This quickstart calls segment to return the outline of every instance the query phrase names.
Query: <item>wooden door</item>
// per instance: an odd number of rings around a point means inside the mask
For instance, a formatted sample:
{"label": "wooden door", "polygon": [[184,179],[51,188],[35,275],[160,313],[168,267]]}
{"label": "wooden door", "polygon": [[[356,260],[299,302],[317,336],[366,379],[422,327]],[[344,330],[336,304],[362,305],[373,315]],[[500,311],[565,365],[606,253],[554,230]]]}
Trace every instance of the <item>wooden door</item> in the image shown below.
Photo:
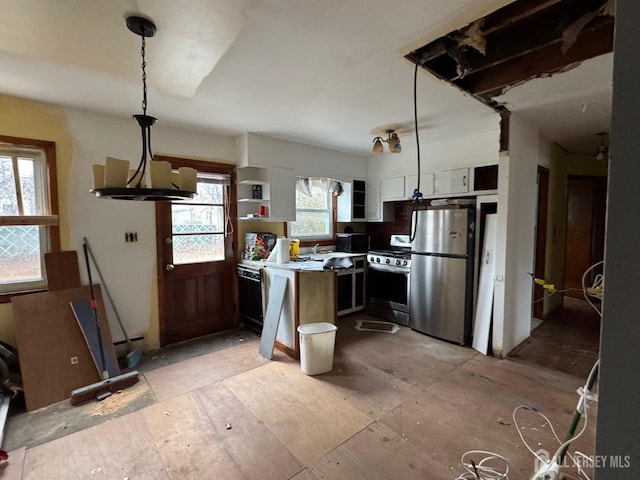
{"label": "wooden door", "polygon": [[[578,176],[569,176],[567,188],[568,195],[567,204],[567,219],[564,274],[564,288],[572,288],[581,289],[582,277],[585,270],[593,264],[603,259],[604,249],[606,202],[606,177]],[[565,294],[578,298],[583,298],[582,292],[578,290],[570,290]],[[589,283],[594,279],[590,277],[586,282]]]}
{"label": "wooden door", "polygon": [[[537,213],[535,249],[534,277],[543,279],[545,278],[546,246],[548,209],[549,177],[549,169],[538,166],[538,186]],[[534,291],[533,296],[534,300],[533,307],[533,317],[542,319],[544,315],[544,303],[541,299],[548,293],[539,285],[534,283]]]}
{"label": "wooden door", "polygon": [[[235,278],[236,238],[233,222],[236,216],[233,166],[229,165],[156,156],[155,158],[170,161],[174,169],[180,166],[190,166],[198,170],[198,193],[192,201],[156,202],[157,260],[159,298],[160,342],[165,345],[235,328],[238,324],[237,311],[237,291]],[[226,178],[231,185],[223,185]]]}

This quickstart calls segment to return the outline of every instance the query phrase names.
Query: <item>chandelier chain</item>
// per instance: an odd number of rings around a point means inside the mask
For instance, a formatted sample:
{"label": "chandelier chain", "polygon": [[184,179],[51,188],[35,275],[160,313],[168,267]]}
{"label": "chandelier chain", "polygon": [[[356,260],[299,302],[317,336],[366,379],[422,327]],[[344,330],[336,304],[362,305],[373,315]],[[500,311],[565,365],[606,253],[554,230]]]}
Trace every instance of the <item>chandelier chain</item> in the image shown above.
{"label": "chandelier chain", "polygon": [[142,40],[141,53],[142,61],[141,65],[142,69],[143,93],[142,108],[144,116],[146,115],[147,103],[147,86],[146,79],[147,77],[146,72],[145,49],[146,44],[144,35],[142,35]]}

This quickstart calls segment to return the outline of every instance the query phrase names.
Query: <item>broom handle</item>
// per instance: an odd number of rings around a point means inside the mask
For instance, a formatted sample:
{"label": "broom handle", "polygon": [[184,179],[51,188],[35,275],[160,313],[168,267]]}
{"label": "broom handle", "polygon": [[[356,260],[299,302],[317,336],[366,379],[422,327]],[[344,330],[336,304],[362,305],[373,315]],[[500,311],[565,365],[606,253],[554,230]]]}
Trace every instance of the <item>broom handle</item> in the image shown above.
{"label": "broom handle", "polygon": [[84,252],[85,260],[87,267],[87,272],[89,281],[91,300],[91,306],[93,313],[95,323],[99,346],[100,356],[101,365],[102,379],[107,379],[109,375],[105,368],[106,364],[104,351],[101,333],[100,325],[97,313],[97,305],[94,293],[91,274],[91,271],[87,249],[86,243],[83,247],[84,247]]}
{"label": "broom handle", "polygon": [[130,351],[134,351],[134,347],[127,333],[121,320],[120,316],[102,275],[98,264],[96,260],[90,247],[88,239],[85,237],[83,237],[84,247],[85,245],[87,250],[99,276],[101,284],[103,288],[107,298],[115,314],[117,321],[128,344]]}

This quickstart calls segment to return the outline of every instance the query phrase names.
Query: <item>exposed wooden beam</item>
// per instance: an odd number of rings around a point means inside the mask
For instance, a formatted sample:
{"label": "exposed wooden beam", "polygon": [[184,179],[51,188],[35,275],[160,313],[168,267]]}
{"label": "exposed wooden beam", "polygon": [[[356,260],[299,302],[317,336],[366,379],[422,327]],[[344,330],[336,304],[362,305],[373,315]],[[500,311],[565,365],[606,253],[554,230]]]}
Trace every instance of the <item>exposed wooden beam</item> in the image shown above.
{"label": "exposed wooden beam", "polygon": [[[568,26],[572,24],[588,12],[582,9],[570,9],[560,12],[551,9],[548,13],[526,23],[526,35],[518,28],[509,28],[488,37],[487,42],[486,54],[484,55],[472,49],[466,49],[460,53],[460,58],[464,65],[466,75],[473,74],[485,69],[495,67],[501,64],[505,64],[519,57],[547,47],[563,40],[563,30],[559,26]],[[599,28],[601,24],[613,23],[612,17],[600,16],[592,20],[587,28]],[[460,79],[461,75],[457,75],[449,80],[454,81]]]}
{"label": "exposed wooden beam", "polygon": [[521,0],[510,4],[486,16],[483,21],[482,32],[486,35],[514,24],[518,22],[555,5],[564,2],[565,0]]}
{"label": "exposed wooden beam", "polygon": [[509,63],[480,71],[456,83],[462,88],[480,97],[485,93],[547,73],[557,72],[565,66],[613,51],[613,36],[614,22],[612,17],[602,17],[609,20],[600,22],[596,26],[584,30],[570,49],[563,55],[561,51],[561,41],[513,60]]}

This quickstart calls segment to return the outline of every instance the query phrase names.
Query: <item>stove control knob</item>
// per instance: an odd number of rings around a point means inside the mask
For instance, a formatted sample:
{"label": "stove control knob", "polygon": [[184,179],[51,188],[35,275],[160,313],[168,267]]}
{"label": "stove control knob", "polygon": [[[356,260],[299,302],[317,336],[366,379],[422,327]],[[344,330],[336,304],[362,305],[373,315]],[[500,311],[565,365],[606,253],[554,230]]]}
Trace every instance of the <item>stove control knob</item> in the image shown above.
{"label": "stove control knob", "polygon": [[386,264],[390,264],[391,262],[391,260],[390,259],[386,259],[385,262]]}
{"label": "stove control knob", "polygon": [[370,262],[374,262],[375,261],[373,256],[371,256],[369,260]]}
{"label": "stove control knob", "polygon": [[376,258],[376,263],[380,263],[380,258]]}
{"label": "stove control knob", "polygon": [[399,260],[396,260],[395,264],[398,265],[402,264],[401,263],[401,260],[397,259]]}
{"label": "stove control knob", "polygon": [[407,266],[408,265],[408,261],[406,260],[403,261],[403,266]]}

